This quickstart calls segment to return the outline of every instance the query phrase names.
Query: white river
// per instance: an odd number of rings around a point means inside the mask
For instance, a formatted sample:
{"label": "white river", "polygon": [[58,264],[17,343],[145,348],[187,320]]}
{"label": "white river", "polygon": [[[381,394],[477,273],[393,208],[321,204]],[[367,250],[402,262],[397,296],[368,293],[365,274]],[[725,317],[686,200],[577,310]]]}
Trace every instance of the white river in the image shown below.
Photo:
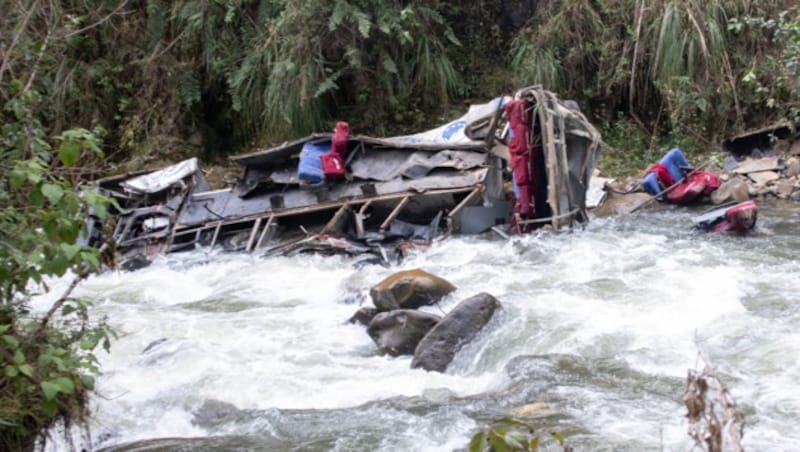
{"label": "white river", "polygon": [[[123,451],[225,450],[450,451],[466,447],[472,434],[488,422],[509,415],[512,408],[537,402],[548,409],[531,421],[544,432],[561,431],[576,450],[692,450],[682,399],[687,369],[696,367],[698,347],[712,360],[745,417],[744,446],[752,451],[800,451],[800,390],[800,265],[800,209],[794,204],[761,206],[756,234],[748,236],[706,235],[690,229],[690,211],[680,209],[593,221],[582,231],[514,237],[510,242],[494,237],[449,238],[393,267],[353,267],[354,259],[310,255],[270,258],[205,250],[168,256],[141,271],[98,275],[83,283],[75,294],[95,301],[94,317],[106,316],[121,334],[109,353],[99,352],[104,373],[98,380],[99,397],[94,398],[90,448]],[[474,342],[463,349],[445,374],[410,369],[411,357],[380,357],[363,327],[345,322],[361,306],[370,305],[368,288],[397,270],[420,268],[449,280],[459,288],[431,312],[448,311],[461,300],[484,290],[499,298],[504,309]],[[505,366],[518,357],[511,377]],[[42,297],[34,305],[43,309],[49,297]],[[49,448],[63,449],[56,439]]]}

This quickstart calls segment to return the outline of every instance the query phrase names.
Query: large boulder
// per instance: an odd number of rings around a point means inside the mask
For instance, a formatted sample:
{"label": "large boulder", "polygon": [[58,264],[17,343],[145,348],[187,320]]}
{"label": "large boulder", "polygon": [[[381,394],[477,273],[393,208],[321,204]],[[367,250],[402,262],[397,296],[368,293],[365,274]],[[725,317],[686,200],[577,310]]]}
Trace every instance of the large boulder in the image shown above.
{"label": "large boulder", "polygon": [[434,304],[443,297],[456,289],[450,282],[419,269],[399,272],[385,279],[370,289],[370,295],[376,307],[381,311],[388,311],[398,309],[415,309],[422,306]]}
{"label": "large boulder", "polygon": [[408,355],[413,354],[420,340],[441,320],[440,316],[415,310],[402,309],[379,313],[373,318],[368,327],[367,332],[379,348],[393,356]]}
{"label": "large boulder", "polygon": [[748,188],[745,182],[738,178],[733,178],[723,183],[718,189],[711,193],[710,197],[713,204],[717,205],[732,201],[741,202],[747,201],[749,198]]}
{"label": "large boulder", "polygon": [[461,302],[438,323],[420,342],[415,351],[411,366],[413,368],[421,368],[431,371],[444,372],[456,354],[463,346],[471,341],[491,319],[494,313],[500,306],[499,300],[487,293],[480,293]]}
{"label": "large boulder", "polygon": [[658,207],[659,203],[648,194],[644,192],[635,192],[624,194],[620,193],[608,192],[607,196],[603,202],[599,206],[592,210],[593,215],[599,217],[615,215],[628,214],[642,206],[645,208],[651,208]]}

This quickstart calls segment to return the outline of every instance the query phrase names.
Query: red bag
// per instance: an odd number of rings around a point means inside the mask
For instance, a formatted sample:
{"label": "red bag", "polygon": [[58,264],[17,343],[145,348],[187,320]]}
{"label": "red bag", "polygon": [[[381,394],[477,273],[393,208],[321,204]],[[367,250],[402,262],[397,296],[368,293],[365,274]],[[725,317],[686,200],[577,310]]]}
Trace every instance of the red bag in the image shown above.
{"label": "red bag", "polygon": [[324,154],[320,157],[322,165],[322,170],[326,180],[339,180],[345,178],[345,164],[343,158],[337,153],[332,151]]}

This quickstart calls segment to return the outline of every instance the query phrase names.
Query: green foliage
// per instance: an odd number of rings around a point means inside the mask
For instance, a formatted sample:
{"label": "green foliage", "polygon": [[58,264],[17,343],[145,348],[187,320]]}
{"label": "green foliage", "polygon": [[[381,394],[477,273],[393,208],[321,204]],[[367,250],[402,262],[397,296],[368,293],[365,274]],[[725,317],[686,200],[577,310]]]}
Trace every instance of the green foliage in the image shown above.
{"label": "green foliage", "polygon": [[[7,102],[3,115],[4,123],[0,137],[0,280],[0,450],[30,450],[37,439],[44,442],[49,428],[58,421],[68,425],[85,419],[87,407],[87,392],[93,390],[94,376],[99,371],[94,351],[100,344],[107,349],[113,332],[103,323],[90,323],[87,302],[68,296],[79,280],[100,268],[99,250],[80,244],[79,237],[85,234],[85,217],[90,208],[101,219],[106,217],[108,200],[100,195],[76,186],[65,175],[74,165],[102,156],[97,135],[84,129],[69,129],[55,137],[59,143],[56,155],[35,113],[40,97],[35,91],[26,91],[18,81],[11,85],[18,93]],[[71,271],[76,275],[73,284],[42,318],[31,318],[28,302],[32,292],[48,291],[47,278],[63,276]]]}
{"label": "green foliage", "polygon": [[[529,424],[513,418],[503,418],[473,435],[468,448],[469,452],[482,452],[486,451],[503,452],[537,452],[543,439],[540,435],[534,433],[534,428]],[[557,442],[564,452],[569,452],[573,449],[566,445],[564,436],[560,433],[554,432],[548,436]]]}
{"label": "green foliage", "polygon": [[763,42],[769,42],[776,51],[768,52],[758,49],[754,49],[759,56],[752,65],[745,69],[739,86],[746,95],[744,108],[750,111],[767,110],[795,124],[800,123],[800,101],[797,94],[800,89],[800,6],[782,11],[775,17],[769,18],[757,15],[747,15],[730,19],[727,29],[740,41],[754,40],[764,37]]}
{"label": "green foliage", "polygon": [[650,2],[639,0],[596,1],[581,0],[572,2],[545,2],[528,28],[519,34],[512,45],[514,69],[520,84],[538,83],[580,101],[594,117],[614,121],[619,111],[637,123],[647,134],[671,137],[700,146],[714,144],[734,133],[768,122],[796,117],[800,94],[797,70],[797,27],[798,7],[783,1],[712,0],[703,2],[688,0],[661,0]]}
{"label": "green foliage", "polygon": [[385,126],[390,112],[412,99],[425,98],[427,106],[437,103],[447,104],[451,96],[459,94],[460,79],[446,50],[447,46],[458,45],[458,41],[435,7],[428,7],[425,2],[390,2],[370,0],[324,2],[306,0],[286,3],[280,13],[267,22],[260,33],[254,33],[250,39],[250,50],[232,75],[230,82],[234,108],[240,116],[242,126],[271,140],[319,130],[337,106],[348,108],[362,119],[359,126],[379,131]]}

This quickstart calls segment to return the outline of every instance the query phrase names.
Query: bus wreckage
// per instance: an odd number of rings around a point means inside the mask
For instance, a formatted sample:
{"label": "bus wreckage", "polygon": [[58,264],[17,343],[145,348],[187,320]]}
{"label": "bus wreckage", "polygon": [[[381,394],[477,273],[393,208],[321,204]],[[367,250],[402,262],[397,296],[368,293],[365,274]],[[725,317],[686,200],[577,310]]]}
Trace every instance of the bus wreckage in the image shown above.
{"label": "bus wreckage", "polygon": [[[347,123],[338,123],[334,134],[316,134],[268,149],[230,158],[243,169],[241,176],[230,188],[212,190],[194,158],[157,171],[116,176],[96,181],[99,189],[116,200],[122,210],[116,213],[110,238],[124,269],[145,265],[157,255],[203,247],[223,246],[226,250],[252,252],[266,255],[289,254],[307,251],[354,254],[370,253],[383,262],[405,255],[407,249],[427,245],[436,237],[451,234],[477,234],[492,230],[504,236],[508,232],[525,233],[549,224],[555,230],[587,222],[586,192],[601,146],[601,137],[573,102],[562,100],[537,85],[471,108],[464,116],[432,130],[411,135],[386,138],[350,136]],[[106,242],[95,226],[89,236],[92,243]]]}

